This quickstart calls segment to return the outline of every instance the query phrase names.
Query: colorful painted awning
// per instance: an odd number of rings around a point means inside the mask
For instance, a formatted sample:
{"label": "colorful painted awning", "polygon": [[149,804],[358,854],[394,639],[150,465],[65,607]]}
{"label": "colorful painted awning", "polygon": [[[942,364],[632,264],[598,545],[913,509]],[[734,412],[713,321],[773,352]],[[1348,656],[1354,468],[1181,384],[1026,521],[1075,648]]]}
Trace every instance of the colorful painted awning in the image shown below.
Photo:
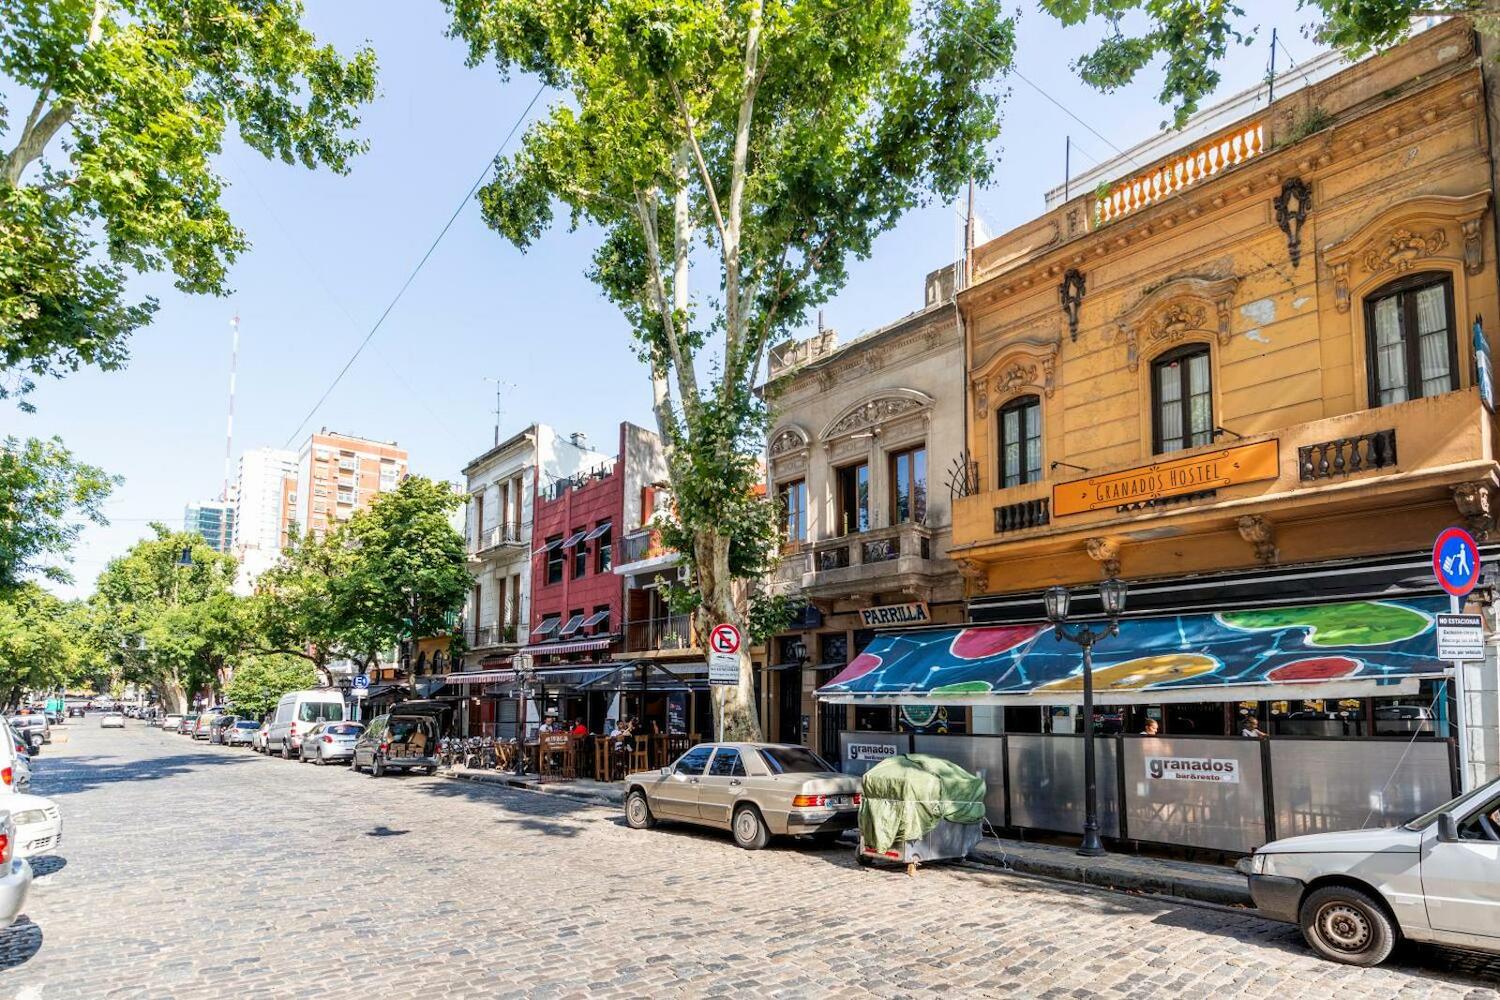
{"label": "colorful painted awning", "polygon": [[[1436,658],[1435,613],[1448,610],[1445,596],[1131,619],[1120,622],[1119,635],[1100,639],[1093,650],[1095,699],[1097,704],[1137,704],[1414,694],[1420,678],[1441,676],[1447,665]],[[816,694],[831,703],[1079,704],[1082,696],[1082,655],[1079,646],[1057,638],[1048,624],[940,628],[878,634],[868,647]]]}

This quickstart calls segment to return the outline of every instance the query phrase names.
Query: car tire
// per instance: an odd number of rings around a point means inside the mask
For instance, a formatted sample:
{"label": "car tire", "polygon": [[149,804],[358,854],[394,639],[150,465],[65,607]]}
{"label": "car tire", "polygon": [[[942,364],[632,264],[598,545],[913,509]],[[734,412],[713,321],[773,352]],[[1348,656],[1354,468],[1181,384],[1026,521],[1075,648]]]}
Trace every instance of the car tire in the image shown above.
{"label": "car tire", "polygon": [[370,773],[372,777],[378,778],[383,776],[385,772],[385,768],[383,763],[380,758],[377,756],[372,758]]}
{"label": "car tire", "polygon": [[290,760],[291,756],[289,744],[285,741],[283,741],[281,748],[280,754],[283,760]]}
{"label": "car tire", "polygon": [[1398,933],[1392,920],[1381,903],[1369,893],[1349,886],[1337,885],[1319,888],[1306,896],[1299,910],[1299,926],[1306,941],[1322,958],[1341,963],[1365,967],[1378,965],[1388,957],[1397,940]]}
{"label": "car tire", "polygon": [[757,809],[752,805],[742,805],[734,813],[731,826],[736,845],[746,850],[759,850],[765,847],[769,841],[769,833],[764,822]]}
{"label": "car tire", "polygon": [[651,811],[647,797],[641,789],[635,789],[628,795],[625,804],[625,817],[627,825],[633,829],[650,829],[656,825],[656,820]]}

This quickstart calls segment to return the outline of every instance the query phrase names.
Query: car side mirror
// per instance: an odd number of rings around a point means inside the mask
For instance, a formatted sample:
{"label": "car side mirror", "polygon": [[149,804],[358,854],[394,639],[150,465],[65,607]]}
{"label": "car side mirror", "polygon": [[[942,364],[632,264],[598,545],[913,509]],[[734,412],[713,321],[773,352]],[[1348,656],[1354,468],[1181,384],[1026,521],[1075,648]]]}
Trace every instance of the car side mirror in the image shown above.
{"label": "car side mirror", "polygon": [[664,777],[670,776],[672,772],[671,767],[661,767],[660,770],[660,774]]}
{"label": "car side mirror", "polygon": [[1446,812],[1439,815],[1437,819],[1437,840],[1442,843],[1455,843],[1459,841],[1457,822],[1455,817],[1452,813]]}

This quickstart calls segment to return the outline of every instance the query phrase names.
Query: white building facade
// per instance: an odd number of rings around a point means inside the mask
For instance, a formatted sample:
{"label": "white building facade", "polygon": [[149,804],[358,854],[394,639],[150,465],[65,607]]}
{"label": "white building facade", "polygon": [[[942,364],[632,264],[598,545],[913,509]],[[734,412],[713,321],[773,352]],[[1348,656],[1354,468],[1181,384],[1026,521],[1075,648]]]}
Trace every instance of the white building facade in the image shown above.
{"label": "white building facade", "polygon": [[290,482],[295,483],[297,454],[289,450],[262,447],[246,451],[240,457],[236,488],[235,524],[236,534],[234,553],[240,564],[236,582],[236,591],[246,595],[252,591],[255,579],[276,563],[285,542],[285,532],[291,513],[287,508],[286,495]]}

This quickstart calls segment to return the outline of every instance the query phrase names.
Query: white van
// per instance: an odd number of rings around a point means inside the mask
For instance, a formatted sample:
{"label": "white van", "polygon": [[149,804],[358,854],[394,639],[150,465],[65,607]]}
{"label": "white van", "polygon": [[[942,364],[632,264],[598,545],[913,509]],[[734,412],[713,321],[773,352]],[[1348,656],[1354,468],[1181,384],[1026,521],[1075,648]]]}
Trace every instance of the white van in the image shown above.
{"label": "white van", "polygon": [[349,716],[342,693],[335,689],[312,689],[287,693],[280,700],[270,722],[266,749],[267,753],[279,752],[283,759],[289,759],[300,753],[300,740],[309,728],[317,723],[343,721]]}

